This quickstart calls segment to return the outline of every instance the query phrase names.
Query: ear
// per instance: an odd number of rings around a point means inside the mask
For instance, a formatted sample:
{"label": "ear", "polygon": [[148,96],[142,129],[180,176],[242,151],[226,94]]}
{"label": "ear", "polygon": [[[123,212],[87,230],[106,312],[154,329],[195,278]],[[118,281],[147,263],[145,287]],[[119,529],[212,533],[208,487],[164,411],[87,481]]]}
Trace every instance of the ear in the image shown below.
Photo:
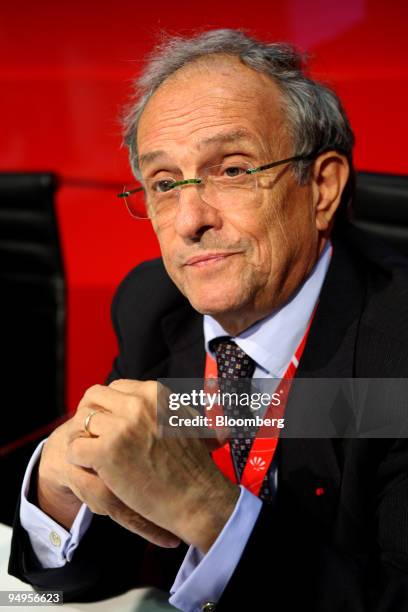
{"label": "ear", "polygon": [[350,172],[348,160],[344,155],[335,151],[329,151],[317,157],[314,164],[311,178],[314,203],[315,219],[316,227],[319,232],[329,232],[333,224],[335,214],[341,200],[341,196],[347,181]]}

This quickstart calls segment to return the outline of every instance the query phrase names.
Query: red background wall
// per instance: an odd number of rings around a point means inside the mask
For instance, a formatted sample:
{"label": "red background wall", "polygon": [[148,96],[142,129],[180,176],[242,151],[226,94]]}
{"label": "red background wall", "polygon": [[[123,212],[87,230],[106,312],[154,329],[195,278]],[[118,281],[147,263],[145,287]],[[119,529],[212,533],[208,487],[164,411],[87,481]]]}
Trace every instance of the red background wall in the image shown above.
{"label": "red background wall", "polygon": [[355,160],[358,169],[408,174],[406,149],[408,138],[407,106],[408,98],[408,5],[405,1],[365,0],[294,0],[259,2],[254,4],[208,0],[195,6],[190,2],[169,3],[160,0],[150,3],[99,1],[62,1],[14,2],[2,7],[0,21],[0,170],[52,170],[61,177],[57,206],[68,283],[67,376],[67,408],[73,410],[87,386],[104,380],[116,350],[109,314],[110,302],[116,285],[128,270],[142,260],[158,254],[158,247],[147,222],[132,221],[114,194],[130,179],[126,152],[121,147],[119,111],[129,92],[132,77],[138,73],[142,60],[162,30],[186,34],[191,28],[245,27],[261,38],[291,41],[312,54],[312,71],[315,76],[330,83],[342,97],[356,134],[357,141]]}

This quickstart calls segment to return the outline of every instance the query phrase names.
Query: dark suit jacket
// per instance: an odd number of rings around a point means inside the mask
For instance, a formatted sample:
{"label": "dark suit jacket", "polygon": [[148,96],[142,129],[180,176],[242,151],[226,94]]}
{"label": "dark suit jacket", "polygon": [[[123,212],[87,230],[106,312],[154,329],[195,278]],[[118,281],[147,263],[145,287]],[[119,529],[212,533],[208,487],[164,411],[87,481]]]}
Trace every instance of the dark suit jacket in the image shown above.
{"label": "dark suit jacket", "polygon": [[[279,484],[276,505],[264,506],[241,559],[217,606],[219,611],[272,609],[279,610],[371,612],[408,610],[408,445],[405,439],[283,439],[279,441],[278,464]],[[297,376],[320,377],[406,377],[408,373],[408,286],[406,262],[351,233],[348,237],[335,239],[333,256]],[[201,377],[204,366],[202,319],[176,289],[165,273],[160,259],[136,267],[122,283],[114,299],[112,313],[121,351],[109,378]],[[20,526],[17,511],[9,572],[39,588],[63,589],[67,600],[90,600],[106,597],[135,586],[152,585],[169,590],[186,550],[185,544],[174,550],[161,549],[128,532],[107,518],[96,516],[73,558],[64,568],[44,570],[38,566],[25,531]],[[320,486],[326,490],[324,495],[316,496],[315,492]]]}

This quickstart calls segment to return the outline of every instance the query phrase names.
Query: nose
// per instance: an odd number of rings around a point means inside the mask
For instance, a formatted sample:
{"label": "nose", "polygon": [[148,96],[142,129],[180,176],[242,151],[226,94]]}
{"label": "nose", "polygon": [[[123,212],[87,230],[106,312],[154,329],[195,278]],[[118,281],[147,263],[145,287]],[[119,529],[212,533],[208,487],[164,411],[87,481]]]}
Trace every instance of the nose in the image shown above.
{"label": "nose", "polygon": [[199,240],[204,233],[211,229],[218,229],[222,226],[222,221],[219,210],[202,200],[200,194],[201,184],[192,184],[181,187],[178,196],[178,204],[174,222],[176,232],[182,237],[194,241]]}

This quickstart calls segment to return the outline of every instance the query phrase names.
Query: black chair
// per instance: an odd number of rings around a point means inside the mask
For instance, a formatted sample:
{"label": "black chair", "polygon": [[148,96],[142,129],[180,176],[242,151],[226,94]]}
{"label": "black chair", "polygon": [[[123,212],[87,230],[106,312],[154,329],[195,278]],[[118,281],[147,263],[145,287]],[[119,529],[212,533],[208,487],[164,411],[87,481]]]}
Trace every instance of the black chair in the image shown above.
{"label": "black chair", "polygon": [[64,274],[54,204],[56,180],[54,175],[41,173],[10,173],[0,175],[0,329],[2,361],[2,423],[0,431],[0,469],[3,494],[0,509],[0,521],[10,523],[12,518],[25,467],[33,450],[49,425],[64,414],[65,292]]}
{"label": "black chair", "polygon": [[354,216],[353,224],[368,233],[383,240],[408,257],[408,176],[403,176],[384,174],[361,172],[357,176],[357,190],[353,205]]}

